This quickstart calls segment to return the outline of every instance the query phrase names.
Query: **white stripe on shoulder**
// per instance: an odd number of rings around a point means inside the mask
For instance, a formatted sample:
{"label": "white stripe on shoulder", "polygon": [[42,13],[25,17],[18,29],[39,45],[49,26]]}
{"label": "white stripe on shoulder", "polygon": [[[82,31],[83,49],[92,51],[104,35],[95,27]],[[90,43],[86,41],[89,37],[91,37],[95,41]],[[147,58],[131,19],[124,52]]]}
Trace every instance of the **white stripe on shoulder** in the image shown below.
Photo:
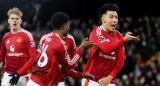
{"label": "white stripe on shoulder", "polygon": [[103,28],[101,24],[100,29],[100,34],[98,35],[102,35],[101,32]]}
{"label": "white stripe on shoulder", "polygon": [[30,39],[30,41],[33,41],[33,37],[31,33],[31,32],[28,31],[24,29],[22,29],[21,32],[23,32],[27,34]]}
{"label": "white stripe on shoulder", "polygon": [[99,30],[99,26],[97,30],[96,31],[98,37]]}
{"label": "white stripe on shoulder", "polygon": [[97,32],[97,36],[101,35],[101,32],[102,28],[103,27],[99,26],[96,32]]}
{"label": "white stripe on shoulder", "polygon": [[73,36],[69,34],[65,37],[70,38],[73,40],[74,40]]}

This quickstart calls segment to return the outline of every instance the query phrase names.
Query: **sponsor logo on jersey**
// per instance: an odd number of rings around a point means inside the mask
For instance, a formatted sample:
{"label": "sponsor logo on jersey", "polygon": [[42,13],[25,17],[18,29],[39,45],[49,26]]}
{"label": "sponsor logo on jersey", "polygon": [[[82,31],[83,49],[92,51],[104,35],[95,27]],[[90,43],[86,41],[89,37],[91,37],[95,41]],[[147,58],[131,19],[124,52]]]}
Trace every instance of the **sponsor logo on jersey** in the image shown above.
{"label": "sponsor logo on jersey", "polygon": [[13,45],[10,46],[10,51],[14,52],[15,50],[15,46]]}
{"label": "sponsor logo on jersey", "polygon": [[22,38],[19,38],[16,40],[18,44],[19,43],[22,41]]}
{"label": "sponsor logo on jersey", "polygon": [[22,53],[9,53],[6,55],[10,56],[14,56],[18,57],[24,54]]}
{"label": "sponsor logo on jersey", "polygon": [[107,59],[117,60],[116,59],[116,57],[106,55],[101,52],[99,52],[99,56],[101,56]]}

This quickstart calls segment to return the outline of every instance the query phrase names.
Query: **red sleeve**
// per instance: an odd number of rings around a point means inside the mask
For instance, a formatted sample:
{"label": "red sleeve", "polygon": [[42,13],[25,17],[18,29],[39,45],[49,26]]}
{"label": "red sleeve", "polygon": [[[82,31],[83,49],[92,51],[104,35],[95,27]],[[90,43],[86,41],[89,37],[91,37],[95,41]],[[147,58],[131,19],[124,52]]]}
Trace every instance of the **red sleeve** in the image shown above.
{"label": "red sleeve", "polygon": [[76,46],[75,41],[76,40],[72,39],[72,43],[70,47],[71,47],[70,50],[71,48],[70,52],[71,56],[75,55],[76,51]]}
{"label": "red sleeve", "polygon": [[[77,53],[75,41],[76,40],[72,39],[72,44],[71,45],[70,52],[71,56],[75,55]],[[76,67],[78,67],[78,60],[75,66]],[[81,57],[81,56],[80,55],[80,57]]]}
{"label": "red sleeve", "polygon": [[[79,48],[78,47],[77,53],[76,53],[71,57],[69,57],[69,54],[68,54],[66,49],[65,48],[63,44],[59,47],[58,47],[57,51],[59,52],[57,52],[60,58],[59,59],[61,64],[62,62],[62,65],[66,66],[68,68],[73,68],[78,60],[80,59],[80,56],[82,56],[83,50],[82,50]],[[71,60],[71,58],[72,58],[72,59]]]}
{"label": "red sleeve", "polygon": [[0,64],[2,60],[1,59],[2,59],[1,55],[2,57],[1,52],[0,50],[0,62]]}
{"label": "red sleeve", "polygon": [[4,60],[5,57],[7,52],[4,42],[4,38],[5,40],[4,36],[2,39],[1,46],[1,51],[0,62],[3,60]]}
{"label": "red sleeve", "polygon": [[62,73],[68,76],[79,79],[80,77],[81,79],[81,74],[83,73],[76,71],[75,71],[71,69],[65,68],[67,67],[62,67]]}
{"label": "red sleeve", "polygon": [[114,68],[110,74],[112,77],[115,77],[117,74],[122,68],[124,64],[125,57],[125,53],[124,46],[123,46],[117,50],[117,54],[118,53],[116,57],[117,57],[117,61],[114,67]]}
{"label": "red sleeve", "polygon": [[119,48],[125,44],[126,43],[123,38],[118,41],[119,42],[109,43],[107,39],[105,39],[102,35],[101,37],[97,35],[96,31],[95,30],[91,33],[90,37],[90,41],[94,41],[96,43],[96,47],[97,46],[102,50],[107,53],[110,53],[114,51],[118,48]]}
{"label": "red sleeve", "polygon": [[32,38],[33,40],[30,40],[27,36],[26,40],[26,44],[29,56],[29,60],[26,62],[24,66],[17,71],[18,74],[20,75],[29,68],[33,66],[32,65],[36,62],[36,48],[35,43],[33,37],[32,35]]}

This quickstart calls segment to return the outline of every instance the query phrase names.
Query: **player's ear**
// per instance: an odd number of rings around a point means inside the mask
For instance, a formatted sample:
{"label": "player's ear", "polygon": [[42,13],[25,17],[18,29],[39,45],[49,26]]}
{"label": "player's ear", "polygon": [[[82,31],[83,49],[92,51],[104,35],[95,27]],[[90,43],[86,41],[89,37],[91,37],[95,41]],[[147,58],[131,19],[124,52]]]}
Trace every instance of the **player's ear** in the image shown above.
{"label": "player's ear", "polygon": [[104,24],[106,22],[104,18],[105,17],[101,17],[101,20]]}
{"label": "player's ear", "polygon": [[64,31],[66,28],[66,24],[64,24],[63,27]]}
{"label": "player's ear", "polygon": [[23,20],[21,18],[20,20],[20,24],[22,24]]}
{"label": "player's ear", "polygon": [[8,24],[10,24],[9,18],[8,20]]}

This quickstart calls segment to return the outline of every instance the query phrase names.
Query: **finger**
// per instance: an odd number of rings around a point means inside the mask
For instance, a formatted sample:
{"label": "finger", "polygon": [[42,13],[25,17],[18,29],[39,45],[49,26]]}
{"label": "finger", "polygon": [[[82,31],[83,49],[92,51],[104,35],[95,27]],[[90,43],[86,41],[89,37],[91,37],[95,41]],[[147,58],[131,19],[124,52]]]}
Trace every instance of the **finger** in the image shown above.
{"label": "finger", "polygon": [[10,84],[12,82],[12,78],[9,82]]}
{"label": "finger", "polygon": [[15,85],[16,85],[18,81],[15,81]]}
{"label": "finger", "polygon": [[14,81],[12,79],[11,85],[14,85]]}
{"label": "finger", "polygon": [[132,34],[132,32],[128,32],[125,34],[130,35]]}
{"label": "finger", "polygon": [[88,41],[88,38],[87,38],[82,41]]}
{"label": "finger", "polygon": [[93,76],[89,76],[89,78],[93,80],[95,78]]}
{"label": "finger", "polygon": [[11,85],[14,85],[12,80]]}
{"label": "finger", "polygon": [[7,76],[13,76],[13,74],[9,75]]}
{"label": "finger", "polygon": [[132,40],[139,41],[140,39],[136,37],[137,38],[132,38]]}

